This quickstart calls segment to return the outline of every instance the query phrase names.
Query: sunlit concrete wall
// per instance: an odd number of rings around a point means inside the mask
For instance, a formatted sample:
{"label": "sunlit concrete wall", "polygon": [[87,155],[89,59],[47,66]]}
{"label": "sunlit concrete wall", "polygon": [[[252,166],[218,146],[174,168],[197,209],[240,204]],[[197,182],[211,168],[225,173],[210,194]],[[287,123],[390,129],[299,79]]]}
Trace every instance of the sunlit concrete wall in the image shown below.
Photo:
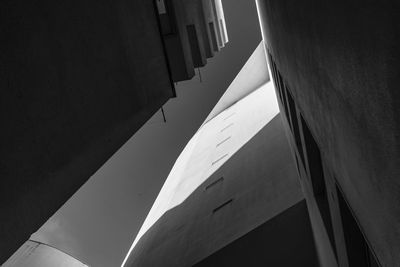
{"label": "sunlit concrete wall", "polygon": [[231,83],[221,98],[214,107],[206,118],[205,122],[209,121],[221,112],[249,94],[270,80],[268,69],[267,60],[265,56],[264,47],[263,41],[259,44],[235,78]]}
{"label": "sunlit concrete wall", "polygon": [[[190,266],[209,256],[238,238],[304,200],[297,179],[297,172],[284,133],[273,86],[269,78],[263,43],[256,50],[213,110],[211,118],[202,125],[189,142],[175,163],[148,215],[126,256],[122,266]],[[306,266],[315,266],[316,258],[308,217],[307,207],[301,213],[308,228],[302,229],[291,220],[289,224],[294,223],[291,228],[307,232],[307,237],[292,243],[301,245],[308,252],[298,258]],[[270,238],[270,242],[285,248],[281,233],[264,238]],[[299,248],[297,252],[303,251]],[[249,248],[248,253],[253,249]]]}
{"label": "sunlit concrete wall", "polygon": [[68,267],[87,267],[89,266],[72,257],[65,253],[47,245],[39,243],[32,241],[27,241],[1,266],[6,267]]}
{"label": "sunlit concrete wall", "polygon": [[[399,18],[400,5],[398,1],[328,1],[323,2],[311,0],[298,2],[286,1],[257,0],[263,33],[267,48],[276,67],[276,72],[282,78],[277,80],[284,89],[282,95],[282,112],[288,106],[284,121],[300,167],[304,156],[304,171],[302,184],[308,200],[310,212],[314,223],[314,228],[324,266],[346,266],[349,255],[345,257],[343,229],[342,229],[343,217],[338,204],[338,193],[342,194],[370,249],[382,266],[400,266],[400,200],[399,196],[400,180],[400,149],[399,145],[400,113],[400,97],[398,87],[399,82],[400,56],[398,48],[400,27]],[[300,127],[307,125],[321,153],[324,179],[332,220],[335,241],[332,246],[328,236],[326,223],[322,222],[321,209],[317,206],[318,198],[313,193],[309,170],[312,165],[308,166],[303,136],[304,131],[300,131],[300,138],[296,138],[290,129],[294,124]],[[305,120],[303,124],[293,123],[296,119]],[[335,245],[338,256],[336,260],[333,255]],[[287,100],[289,95],[294,100],[291,105]]]}
{"label": "sunlit concrete wall", "polygon": [[189,266],[208,256],[214,252],[302,200],[303,196],[297,181],[297,174],[281,124],[274,92],[271,83],[263,86],[224,111],[207,123],[203,125],[191,140],[176,162],[140,231],[128,255],[124,266]]}
{"label": "sunlit concrete wall", "polygon": [[4,261],[20,246],[126,141],[175,93],[169,73],[157,19],[156,7],[153,1],[130,1],[120,0],[108,2],[104,1],[36,1],[22,0],[18,1],[0,1],[0,20],[2,40],[0,44],[0,124],[0,204],[1,216],[0,239],[0,264]]}
{"label": "sunlit concrete wall", "polygon": [[215,3],[217,8],[217,12],[219,20],[219,26],[221,27],[221,31],[223,43],[224,45],[229,42],[228,35],[228,34],[225,20],[223,7],[222,2],[222,0],[216,0]]}

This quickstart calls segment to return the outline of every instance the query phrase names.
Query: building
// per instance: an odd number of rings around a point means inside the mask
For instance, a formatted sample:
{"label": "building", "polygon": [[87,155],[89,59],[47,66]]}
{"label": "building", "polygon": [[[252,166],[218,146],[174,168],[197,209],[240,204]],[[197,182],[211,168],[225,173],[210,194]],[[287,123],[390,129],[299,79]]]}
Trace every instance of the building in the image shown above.
{"label": "building", "polygon": [[207,58],[213,57],[214,53],[223,48],[228,41],[226,28],[221,0],[156,0],[160,20],[161,30],[168,60],[170,64],[173,82],[177,82],[190,79],[195,75],[195,69],[206,65]]}
{"label": "building", "polygon": [[300,180],[307,203],[321,266],[400,266],[400,190],[399,104],[400,99],[398,90],[400,62],[400,56],[397,48],[400,30],[399,15],[400,7],[398,1],[319,1],[309,0],[300,2],[257,0],[259,16],[268,57],[276,87],[282,120],[300,173]]}
{"label": "building", "polygon": [[0,232],[0,262],[4,262],[34,232],[119,148],[169,99],[175,96],[174,82],[193,78],[194,68],[206,65],[206,57],[212,57],[224,44],[206,53],[205,44],[224,38],[219,22],[224,26],[222,7],[218,1],[187,1],[179,0],[133,1],[119,0],[110,2],[88,1],[44,1],[36,2],[24,1],[1,1],[0,10],[4,11],[0,17],[1,30],[0,79],[0,121],[2,126],[0,146],[0,209],[2,213]]}
{"label": "building", "polygon": [[84,264],[71,256],[57,249],[44,244],[29,240],[22,245],[2,266],[5,267],[52,267],[56,266],[61,267],[89,267],[89,265]]}
{"label": "building", "polygon": [[179,156],[121,266],[295,266],[317,266],[318,261],[306,204],[297,177],[297,171],[286,140],[273,86],[269,79],[263,42],[258,47],[212,111],[205,122],[192,138]]}

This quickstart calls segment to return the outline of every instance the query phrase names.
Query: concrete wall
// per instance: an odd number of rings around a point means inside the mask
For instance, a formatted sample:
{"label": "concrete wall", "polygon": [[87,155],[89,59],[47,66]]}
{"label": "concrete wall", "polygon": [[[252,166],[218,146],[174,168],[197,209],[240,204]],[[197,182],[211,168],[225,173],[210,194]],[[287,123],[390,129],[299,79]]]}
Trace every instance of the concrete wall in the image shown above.
{"label": "concrete wall", "polygon": [[162,35],[165,43],[166,51],[172,76],[174,82],[182,81],[191,79],[195,75],[194,70],[194,65],[186,24],[186,12],[184,2],[181,0],[169,0],[165,1],[168,18],[173,26],[172,27],[172,31]]}
{"label": "concrete wall", "polygon": [[[267,60],[265,56],[264,43],[260,41],[260,43],[231,83],[221,98],[214,107],[209,114],[205,120],[203,124],[210,120],[229,107],[252,92],[256,90],[261,86],[269,81],[270,81],[268,70]],[[270,101],[276,101],[274,100],[270,99]]]}
{"label": "concrete wall", "polygon": [[1,266],[6,267],[55,267],[53,266],[62,267],[87,267],[89,266],[55,248],[39,243],[32,241],[27,241]]}
{"label": "concrete wall", "polygon": [[[219,250],[195,265],[195,267],[220,267],[243,266],[251,267],[266,266],[283,266],[287,267],[296,266],[300,266],[315,267],[319,266],[315,251],[314,241],[312,235],[311,227],[305,200],[289,208],[248,233]],[[292,223],[296,221],[295,225]]]}
{"label": "concrete wall", "polygon": [[[191,193],[180,204],[172,206],[163,213],[161,217],[148,227],[144,234],[138,236],[139,240],[131,252],[125,266],[190,266],[208,256],[297,203],[303,199],[297,180],[295,166],[290,159],[290,153],[279,116],[276,116],[258,133],[208,177],[209,169],[203,169],[203,174],[206,178],[192,193],[186,185],[191,178],[185,174],[176,187],[176,194],[180,194],[187,190]],[[218,159],[220,153],[230,152],[234,140],[229,140],[219,147],[215,147],[223,138],[222,134],[207,135],[209,147],[199,146],[193,152],[193,157],[199,159],[210,151]],[[240,127],[240,123],[237,118],[232,118],[236,125],[227,133],[232,139],[247,127]],[[313,251],[314,246],[306,247],[313,240],[310,230],[307,239],[293,241],[302,243],[305,248]],[[269,242],[279,243],[284,233],[278,231],[275,236],[269,236]],[[291,228],[297,228],[300,232],[306,229],[299,229],[300,225],[296,225],[297,220],[290,220]],[[198,142],[205,144],[205,136]],[[164,199],[164,203],[174,203]],[[191,162],[187,165],[190,171]],[[276,253],[271,249],[270,254]]]}
{"label": "concrete wall", "polygon": [[204,13],[206,20],[208,29],[207,29],[210,35],[212,47],[214,52],[216,52],[220,50],[219,46],[218,45],[217,34],[217,30],[216,25],[218,25],[217,22],[218,22],[214,16],[211,0],[202,0],[203,7]]}
{"label": "concrete wall", "polygon": [[[213,57],[215,51],[219,51],[223,46],[222,40],[224,36],[227,38],[222,3],[216,3],[212,0],[163,0],[159,5],[158,9],[160,18],[162,23],[162,32],[173,80],[175,82],[187,80],[191,79],[195,74],[194,68],[204,67],[207,62],[207,58]],[[225,30],[221,32],[219,24],[222,24]]]}
{"label": "concrete wall", "polygon": [[1,124],[0,143],[0,208],[2,215],[0,231],[0,262],[6,260],[34,232],[155,112],[174,94],[160,35],[154,3],[150,1],[141,2],[121,0],[111,2],[105,1],[6,1],[0,3],[0,20],[2,40],[0,44],[0,120]]}
{"label": "concrete wall", "polygon": [[225,43],[224,42],[223,29],[221,23],[222,18],[217,4],[219,2],[216,0],[210,0],[212,11],[214,19],[215,26],[217,37],[217,41],[219,49],[223,48]]}
{"label": "concrete wall", "polygon": [[186,26],[189,36],[189,42],[191,46],[191,50],[194,67],[201,67],[206,65],[207,61],[206,59],[205,42],[204,38],[208,38],[206,29],[204,22],[203,11],[203,7],[201,1],[197,0],[184,0],[183,2],[185,7],[185,16]]}
{"label": "concrete wall", "polygon": [[[334,1],[324,2],[309,0],[301,2],[257,0],[264,39],[284,83],[296,103],[298,114],[302,115],[317,143],[320,150],[324,168],[341,190],[371,249],[382,266],[400,266],[400,183],[399,112],[400,97],[398,87],[399,82],[400,56],[398,46],[400,28],[399,15],[400,8],[398,1]],[[331,192],[331,185],[328,177],[327,191]],[[331,209],[335,195],[329,200]],[[344,239],[339,239],[339,245]],[[307,193],[313,198],[312,193]]]}

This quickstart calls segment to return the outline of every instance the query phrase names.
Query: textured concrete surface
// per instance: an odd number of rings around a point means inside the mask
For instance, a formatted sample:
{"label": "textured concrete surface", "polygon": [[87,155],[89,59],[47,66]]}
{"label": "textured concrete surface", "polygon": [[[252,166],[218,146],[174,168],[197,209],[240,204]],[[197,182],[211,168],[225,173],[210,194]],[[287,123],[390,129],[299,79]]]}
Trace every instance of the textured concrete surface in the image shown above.
{"label": "textured concrete surface", "polygon": [[0,143],[0,209],[2,213],[0,232],[0,262],[4,262],[34,232],[156,111],[174,94],[169,75],[156,18],[155,6],[152,1],[139,2],[120,0],[111,2],[105,1],[6,1],[0,3],[0,40],[0,120],[1,124]]}
{"label": "textured concrete surface", "polygon": [[400,8],[398,1],[319,1],[309,0],[301,2],[257,0],[262,20],[263,33],[269,49],[302,114],[321,149],[322,156],[333,176],[342,189],[367,239],[377,256],[382,266],[400,266],[400,149],[399,145],[400,121],[400,96],[398,88],[400,73],[400,53],[398,48],[400,28],[399,17]]}

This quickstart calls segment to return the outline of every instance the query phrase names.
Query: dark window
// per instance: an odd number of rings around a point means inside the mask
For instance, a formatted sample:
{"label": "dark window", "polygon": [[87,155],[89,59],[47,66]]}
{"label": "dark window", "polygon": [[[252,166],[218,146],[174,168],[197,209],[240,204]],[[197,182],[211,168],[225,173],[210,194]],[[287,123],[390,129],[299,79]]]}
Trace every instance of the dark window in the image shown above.
{"label": "dark window", "polygon": [[215,27],[214,29],[214,24],[213,22],[209,22],[209,27],[211,38],[213,49],[214,51],[218,51],[218,46],[216,36]]}
{"label": "dark window", "polygon": [[373,267],[380,267],[376,260],[371,251],[362,233],[353,214],[350,209],[340,189],[336,187],[338,198],[345,240],[347,254],[349,263],[349,267],[356,267],[360,266]]}
{"label": "dark window", "polygon": [[316,201],[322,218],[327,232],[333,249],[336,257],[337,255],[333,231],[331,216],[327,195],[323,169],[321,156],[319,148],[310,131],[303,117],[304,116],[300,116],[302,125],[305,144],[308,162],[309,172],[311,180],[314,196]]}
{"label": "dark window", "polygon": [[196,30],[195,25],[191,24],[186,26],[188,27],[187,28],[188,38],[190,46],[192,58],[194,66],[195,67],[199,67],[204,66],[204,64],[202,60],[201,52],[200,50],[199,43]]}
{"label": "dark window", "polygon": [[281,76],[279,72],[280,71],[277,71],[278,77],[278,82],[280,90],[281,90],[283,99],[282,100],[286,117],[289,124],[290,126],[290,120],[288,108],[287,99],[287,93],[284,87],[282,87],[283,83],[282,77]]}
{"label": "dark window", "polygon": [[304,157],[302,144],[300,134],[299,125],[297,115],[295,102],[294,101],[289,90],[286,90],[287,93],[288,105],[290,120],[292,124],[292,131],[294,135],[295,142],[303,164],[304,164]]}
{"label": "dark window", "polygon": [[274,62],[270,53],[268,53],[270,65],[271,69],[272,77],[273,78],[276,89],[276,90],[278,93],[280,100],[283,106],[283,101],[282,92],[278,85],[277,80],[277,73],[276,66]]}

